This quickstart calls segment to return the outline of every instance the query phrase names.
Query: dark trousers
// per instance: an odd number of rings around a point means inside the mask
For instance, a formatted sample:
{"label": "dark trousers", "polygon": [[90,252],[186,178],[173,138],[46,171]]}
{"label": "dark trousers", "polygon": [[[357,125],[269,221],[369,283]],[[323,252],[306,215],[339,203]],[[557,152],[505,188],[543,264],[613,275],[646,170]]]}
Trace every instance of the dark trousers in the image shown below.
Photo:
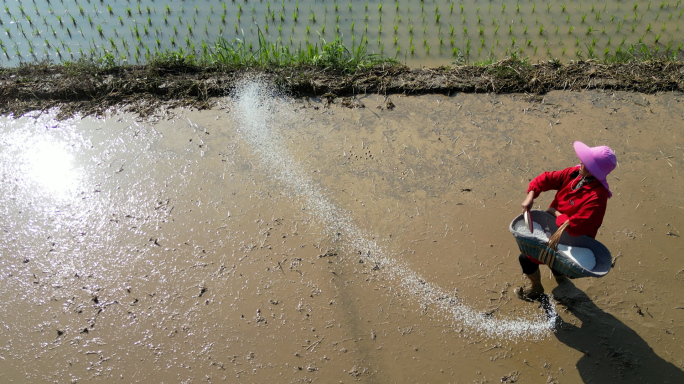
{"label": "dark trousers", "polygon": [[[523,273],[527,275],[531,275],[539,270],[539,265],[532,261],[528,256],[524,254],[520,254],[519,259],[520,264],[522,268]],[[563,275],[552,268],[551,270],[554,276],[561,276]]]}

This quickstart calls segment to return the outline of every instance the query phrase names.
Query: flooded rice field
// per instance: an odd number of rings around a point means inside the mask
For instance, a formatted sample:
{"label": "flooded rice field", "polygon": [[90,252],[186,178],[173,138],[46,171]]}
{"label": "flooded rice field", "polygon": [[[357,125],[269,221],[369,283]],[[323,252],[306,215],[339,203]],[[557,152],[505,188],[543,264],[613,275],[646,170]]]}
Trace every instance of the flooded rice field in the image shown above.
{"label": "flooded rice field", "polygon": [[[682,339],[684,269],[681,264],[684,193],[681,175],[684,141],[678,128],[684,115],[684,96],[678,93],[651,95],[601,92],[552,92],[540,98],[517,95],[390,96],[364,95],[334,101],[290,98],[258,79],[248,79],[210,111],[175,109],[149,120],[114,112],[102,118],[53,119],[55,112],[0,119],[0,281],[0,379],[4,382],[374,382],[586,382],[672,383],[684,381]],[[543,281],[552,300],[544,307],[516,299],[512,289],[525,283],[517,261],[518,251],[507,225],[519,212],[529,180],[545,170],[560,169],[577,163],[571,142],[612,146],[620,164],[609,180],[614,195],[597,239],[612,251],[616,266],[604,279],[577,279],[559,288],[544,268]],[[546,193],[537,202],[544,209],[553,198]]]}
{"label": "flooded rice field", "polygon": [[3,1],[4,10],[0,11],[0,48],[4,66],[15,66],[21,63],[49,60],[56,62],[73,61],[83,57],[93,57],[107,65],[144,63],[157,54],[173,53],[180,57],[201,56],[213,51],[218,40],[236,41],[255,52],[259,49],[259,33],[270,43],[277,43],[292,52],[339,39],[351,50],[366,45],[368,52],[386,55],[409,65],[434,67],[458,61],[472,62],[502,59],[509,56],[528,57],[534,61],[556,58],[564,62],[586,58],[617,59],[645,54],[680,58],[684,41],[680,32],[684,7],[681,0],[645,1],[608,1],[600,4],[590,1],[565,2],[552,0],[544,2],[497,0],[487,2],[442,0],[414,1],[290,1],[211,1],[171,0],[157,2],[148,0],[124,1],[65,0],[61,1],[35,0],[30,3],[18,1]]}

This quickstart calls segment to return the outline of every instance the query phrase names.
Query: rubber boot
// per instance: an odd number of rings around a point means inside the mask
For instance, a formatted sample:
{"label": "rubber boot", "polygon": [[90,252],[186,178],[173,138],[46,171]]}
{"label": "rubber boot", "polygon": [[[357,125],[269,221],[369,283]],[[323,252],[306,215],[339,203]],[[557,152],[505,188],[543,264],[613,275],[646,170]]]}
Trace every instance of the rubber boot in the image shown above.
{"label": "rubber boot", "polygon": [[520,299],[524,300],[531,301],[538,299],[544,292],[543,286],[541,282],[541,274],[539,270],[538,270],[531,274],[526,275],[529,279],[531,283],[531,288],[525,288],[521,287],[516,290],[516,293]]}

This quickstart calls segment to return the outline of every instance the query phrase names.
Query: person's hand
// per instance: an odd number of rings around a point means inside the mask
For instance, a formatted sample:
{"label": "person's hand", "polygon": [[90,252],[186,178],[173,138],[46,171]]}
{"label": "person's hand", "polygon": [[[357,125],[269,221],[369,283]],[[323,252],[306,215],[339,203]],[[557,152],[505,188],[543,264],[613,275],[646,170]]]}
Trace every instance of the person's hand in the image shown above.
{"label": "person's hand", "polygon": [[532,208],[534,201],[534,191],[530,191],[527,195],[525,199],[521,204],[522,208],[522,212],[528,211]]}

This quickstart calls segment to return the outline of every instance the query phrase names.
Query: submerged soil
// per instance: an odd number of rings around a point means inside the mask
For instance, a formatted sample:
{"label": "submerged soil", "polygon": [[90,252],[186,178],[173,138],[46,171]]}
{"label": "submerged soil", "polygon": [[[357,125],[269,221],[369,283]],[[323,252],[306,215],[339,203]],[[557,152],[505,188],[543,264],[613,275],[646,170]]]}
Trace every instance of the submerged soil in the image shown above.
{"label": "submerged soil", "polygon": [[[396,94],[411,94],[471,92],[480,93],[525,93],[540,95],[553,90],[589,90],[593,89],[635,91],[652,94],[657,92],[684,91],[684,63],[660,60],[612,64],[605,64],[592,60],[566,63],[551,61],[532,65],[524,61],[510,58],[487,66],[462,66],[418,69],[399,65],[385,65],[348,74],[337,70],[308,67],[271,68],[257,71],[285,91],[297,96],[324,96],[330,98],[361,93]],[[47,110],[57,106],[61,108],[59,119],[78,113],[83,115],[100,114],[113,107],[147,117],[165,107],[190,107],[202,109],[212,108],[215,98],[229,95],[237,81],[254,70],[244,69],[231,70],[183,65],[155,65],[102,68],[92,64],[61,66],[45,64],[33,64],[0,70],[0,114],[21,114],[35,110]]]}
{"label": "submerged soil", "polygon": [[[413,95],[355,94],[337,98],[283,97],[261,83],[255,88],[269,98],[248,98],[244,89],[229,96],[206,99],[206,109],[170,108],[151,116],[108,111],[99,116],[60,119],[66,110],[47,110],[1,120],[0,241],[0,377],[3,382],[265,382],[642,383],[684,382],[682,230],[684,226],[684,185],[679,171],[684,164],[684,139],[680,128],[684,113],[684,94],[677,92],[648,94],[610,90],[550,91],[535,97],[525,94],[464,93]],[[616,265],[606,277],[576,279],[559,287],[543,266],[543,282],[551,298],[552,309],[518,300],[512,290],[525,282],[517,261],[518,249],[507,225],[518,213],[529,180],[541,172],[577,164],[572,141],[613,147],[620,165],[608,178],[613,194],[598,239],[610,249]],[[25,156],[32,148],[60,149],[39,162]],[[72,156],[67,171],[54,166],[60,150]],[[544,209],[553,197],[548,192],[536,201]],[[555,311],[559,316],[548,325],[546,316]]]}

